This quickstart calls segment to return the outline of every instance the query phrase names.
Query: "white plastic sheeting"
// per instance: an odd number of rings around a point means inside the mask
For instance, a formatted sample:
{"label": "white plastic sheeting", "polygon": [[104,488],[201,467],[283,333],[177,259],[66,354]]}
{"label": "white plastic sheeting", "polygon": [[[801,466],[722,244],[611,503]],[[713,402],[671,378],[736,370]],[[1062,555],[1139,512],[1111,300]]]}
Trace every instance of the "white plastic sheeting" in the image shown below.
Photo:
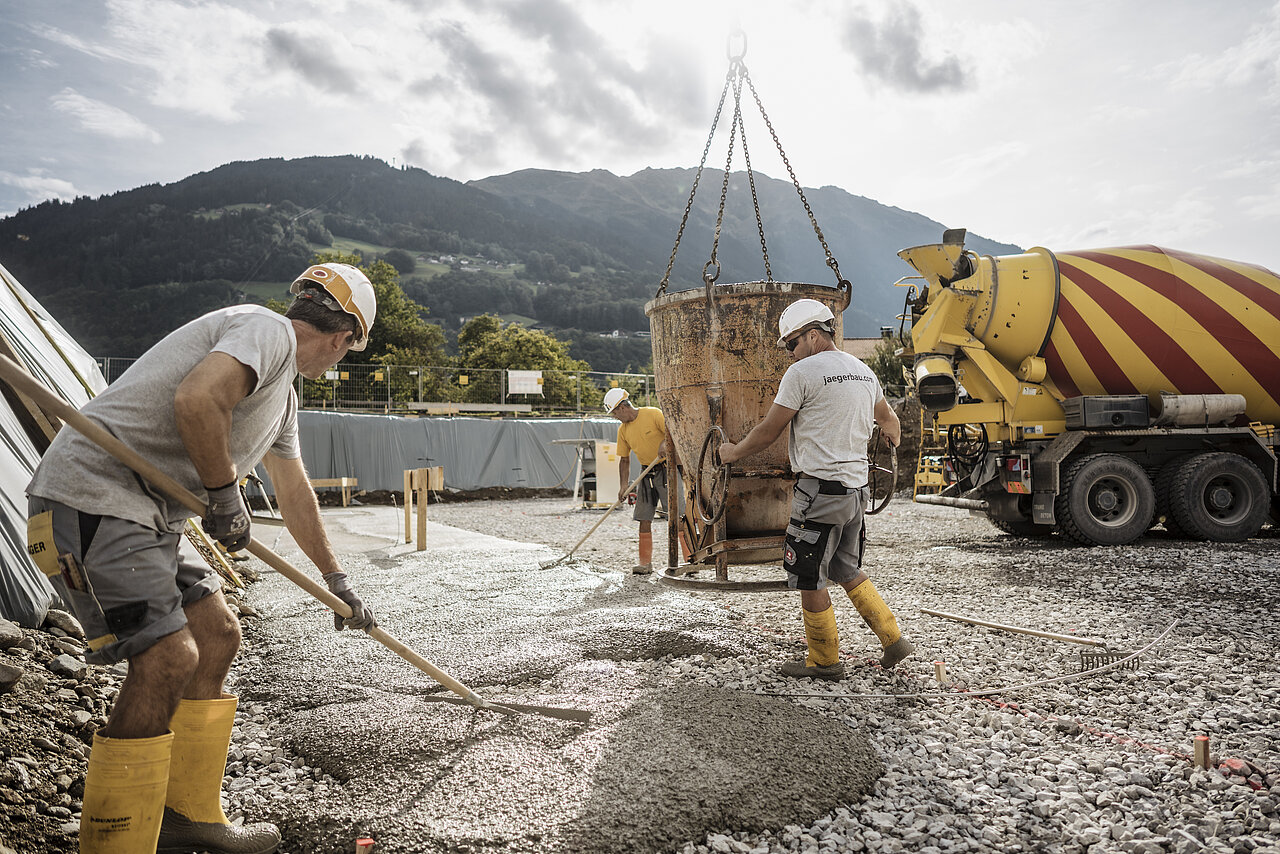
{"label": "white plastic sheeting", "polygon": [[[42,455],[27,434],[7,398],[0,398],[0,615],[25,627],[39,627],[56,596],[46,578],[30,560],[26,548],[27,503],[25,489]],[[22,367],[69,403],[79,407],[107,386],[93,358],[41,307],[5,268],[0,265],[0,328]]]}
{"label": "white plastic sheeting", "polygon": [[300,441],[304,463],[311,478],[357,477],[360,490],[403,490],[403,472],[408,469],[443,466],[446,487],[465,491],[494,486],[548,488],[563,484],[572,489],[572,478],[577,454],[572,445],[552,445],[551,440],[581,438],[616,441],[618,422],[612,418],[556,419],[411,418],[304,411],[299,413]]}

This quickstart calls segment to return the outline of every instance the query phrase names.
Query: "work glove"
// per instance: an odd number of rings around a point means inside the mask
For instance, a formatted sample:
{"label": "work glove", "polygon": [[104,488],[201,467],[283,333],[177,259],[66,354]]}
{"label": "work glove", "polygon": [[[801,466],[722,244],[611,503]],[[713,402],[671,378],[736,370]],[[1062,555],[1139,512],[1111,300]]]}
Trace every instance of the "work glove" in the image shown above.
{"label": "work glove", "polygon": [[244,549],[250,542],[250,517],[237,482],[233,482],[222,487],[207,489],[208,503],[206,514],[202,521],[203,530],[225,547],[229,553]]}
{"label": "work glove", "polygon": [[372,612],[354,591],[345,572],[338,571],[322,575],[329,590],[352,609],[352,617],[344,618],[336,612],[333,614],[335,629],[340,631],[344,628],[366,630],[376,628],[376,621]]}

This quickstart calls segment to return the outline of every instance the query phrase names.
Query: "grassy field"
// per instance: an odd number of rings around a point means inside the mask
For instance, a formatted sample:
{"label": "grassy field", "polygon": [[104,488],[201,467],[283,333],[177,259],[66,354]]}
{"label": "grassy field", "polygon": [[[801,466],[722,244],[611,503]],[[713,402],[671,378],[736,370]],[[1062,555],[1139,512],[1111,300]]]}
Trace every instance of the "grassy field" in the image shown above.
{"label": "grassy field", "polygon": [[275,282],[253,281],[237,285],[238,289],[242,290],[256,303],[265,304],[268,299],[273,299],[287,301],[291,298],[289,292],[289,282]]}

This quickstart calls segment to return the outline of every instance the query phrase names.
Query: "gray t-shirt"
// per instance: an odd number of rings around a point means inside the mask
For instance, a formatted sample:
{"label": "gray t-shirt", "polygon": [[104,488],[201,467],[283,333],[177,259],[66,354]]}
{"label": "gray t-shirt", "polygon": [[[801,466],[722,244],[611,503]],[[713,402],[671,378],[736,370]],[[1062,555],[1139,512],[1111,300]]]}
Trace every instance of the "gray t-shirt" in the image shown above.
{"label": "gray t-shirt", "polygon": [[[177,430],[174,409],[175,390],[190,371],[212,352],[224,352],[251,369],[257,377],[253,390],[234,408],[229,445],[238,478],[246,476],[268,451],[284,458],[299,458],[296,398],[292,383],[296,374],[296,340],[291,321],[261,306],[237,306],[208,313],[169,334],[138,359],[120,378],[82,408],[83,413],[203,500],[206,492]],[[141,478],[70,426],[58,432],[27,489],[28,494],[55,500],[84,512],[125,519],[161,531],[177,532],[193,513],[142,482]]]}
{"label": "gray t-shirt", "polygon": [[790,423],[789,454],[792,471],[827,480],[838,481],[849,487],[866,486],[868,478],[867,446],[874,426],[874,407],[883,396],[878,380],[870,368],[859,359],[840,350],[830,350],[811,355],[792,364],[783,376],[774,403],[798,411]]}

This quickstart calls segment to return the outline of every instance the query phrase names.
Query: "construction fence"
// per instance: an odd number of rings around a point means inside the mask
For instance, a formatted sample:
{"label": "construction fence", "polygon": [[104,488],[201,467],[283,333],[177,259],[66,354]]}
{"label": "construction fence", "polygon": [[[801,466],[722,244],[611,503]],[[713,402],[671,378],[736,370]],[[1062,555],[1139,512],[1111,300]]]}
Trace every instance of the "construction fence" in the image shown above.
{"label": "construction fence", "polygon": [[[560,416],[599,412],[604,395],[610,388],[625,387],[638,405],[657,405],[655,380],[653,374],[547,370],[512,370],[447,366],[417,366],[343,363],[337,365],[318,380],[311,380],[298,376],[295,383],[301,409],[360,413],[444,415],[485,413]],[[96,360],[109,383],[121,375],[136,359],[99,356]]]}

